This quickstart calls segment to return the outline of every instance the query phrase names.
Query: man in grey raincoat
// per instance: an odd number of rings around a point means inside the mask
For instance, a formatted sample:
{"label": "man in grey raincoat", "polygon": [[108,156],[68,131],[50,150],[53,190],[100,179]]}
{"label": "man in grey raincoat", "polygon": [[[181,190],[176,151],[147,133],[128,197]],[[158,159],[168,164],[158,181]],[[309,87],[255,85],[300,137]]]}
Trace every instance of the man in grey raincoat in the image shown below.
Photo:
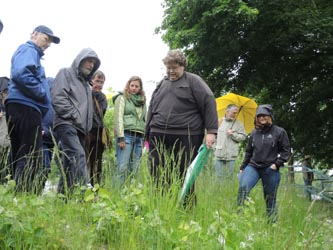
{"label": "man in grey raincoat", "polygon": [[85,135],[92,129],[93,115],[93,108],[91,88],[89,82],[91,77],[100,65],[100,61],[95,51],[89,48],[85,48],[77,56],[70,67],[61,69],[57,75],[51,90],[51,94],[52,104],[55,112],[54,117],[54,128],[58,136],[62,158],[62,163],[60,169],[60,178],[58,186],[58,192],[65,194],[72,192],[75,184],[83,185],[87,185],[87,168],[84,149]]}

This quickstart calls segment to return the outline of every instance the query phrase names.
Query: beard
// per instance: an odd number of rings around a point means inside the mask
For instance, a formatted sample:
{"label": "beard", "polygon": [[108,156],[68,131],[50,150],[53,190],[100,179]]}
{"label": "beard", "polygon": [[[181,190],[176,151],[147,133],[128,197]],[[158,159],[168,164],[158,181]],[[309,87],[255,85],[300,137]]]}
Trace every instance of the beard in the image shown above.
{"label": "beard", "polygon": [[84,68],[80,68],[80,72],[86,77],[89,76],[92,71],[93,70],[91,70]]}

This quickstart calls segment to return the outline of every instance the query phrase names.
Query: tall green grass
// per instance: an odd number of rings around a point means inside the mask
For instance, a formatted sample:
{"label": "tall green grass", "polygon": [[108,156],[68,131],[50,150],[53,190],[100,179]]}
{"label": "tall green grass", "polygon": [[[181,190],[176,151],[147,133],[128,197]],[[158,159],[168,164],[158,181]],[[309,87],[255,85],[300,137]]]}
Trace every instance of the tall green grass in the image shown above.
{"label": "tall green grass", "polygon": [[[243,249],[264,250],[299,249],[332,249],[333,242],[331,235],[333,227],[331,204],[320,201],[309,202],[303,195],[303,191],[286,182],[286,170],[282,169],[282,179],[278,194],[279,218],[276,224],[267,224],[261,182],[252,190],[250,203],[239,215],[236,202],[238,184],[237,178],[221,185],[215,178],[215,172],[212,159],[198,178],[196,183],[197,205],[191,208],[185,208],[178,203],[180,186],[177,181],[166,191],[158,190],[152,183],[148,170],[146,154],[144,154],[138,178],[121,189],[113,189],[112,180],[115,166],[113,152],[105,154],[104,172],[105,178],[104,185],[85,190],[77,189],[70,200],[64,200],[53,191],[47,192],[40,196],[13,193],[14,184],[11,180],[7,185],[0,186],[0,249],[113,249],[122,250],[137,249],[141,250],[174,249],[224,249],[229,250]],[[50,176],[54,184],[58,176],[58,170],[54,167]]]}

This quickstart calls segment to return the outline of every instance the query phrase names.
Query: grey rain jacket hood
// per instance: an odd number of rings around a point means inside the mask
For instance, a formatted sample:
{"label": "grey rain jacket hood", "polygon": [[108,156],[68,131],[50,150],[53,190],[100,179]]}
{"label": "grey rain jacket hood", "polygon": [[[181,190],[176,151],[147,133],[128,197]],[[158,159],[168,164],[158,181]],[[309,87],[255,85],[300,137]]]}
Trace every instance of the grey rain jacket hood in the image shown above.
{"label": "grey rain jacket hood", "polygon": [[96,63],[93,69],[87,78],[87,80],[91,81],[90,80],[92,76],[95,72],[100,66],[101,63],[96,53],[96,52],[89,48],[84,48],[86,49],[82,49],[82,50],[77,56],[74,60],[71,66],[71,67],[76,69],[77,73],[77,75],[81,75],[79,68],[82,61],[87,58],[94,58],[96,61]]}
{"label": "grey rain jacket hood", "polygon": [[[100,61],[95,51],[89,48],[86,48],[81,51],[74,60],[71,67],[61,69],[58,73],[54,81],[51,91],[52,104],[55,112],[54,121],[54,128],[62,124],[72,125],[78,130],[85,134],[86,134],[91,130],[93,121],[93,104],[92,93],[90,85],[90,78],[99,67],[100,65]],[[79,68],[82,61],[87,58],[93,58],[97,61],[93,69],[87,78],[81,73]]]}

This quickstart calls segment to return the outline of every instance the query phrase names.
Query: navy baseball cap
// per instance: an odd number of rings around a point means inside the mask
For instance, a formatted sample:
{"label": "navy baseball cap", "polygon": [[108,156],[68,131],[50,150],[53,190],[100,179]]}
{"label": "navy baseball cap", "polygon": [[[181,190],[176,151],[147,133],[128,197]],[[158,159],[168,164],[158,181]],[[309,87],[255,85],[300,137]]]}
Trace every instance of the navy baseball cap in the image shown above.
{"label": "navy baseball cap", "polygon": [[36,30],[36,32],[40,32],[45,34],[52,38],[53,42],[53,43],[58,44],[60,43],[60,38],[54,35],[52,30],[49,28],[43,25],[41,25],[37,27],[34,29],[34,33]]}

